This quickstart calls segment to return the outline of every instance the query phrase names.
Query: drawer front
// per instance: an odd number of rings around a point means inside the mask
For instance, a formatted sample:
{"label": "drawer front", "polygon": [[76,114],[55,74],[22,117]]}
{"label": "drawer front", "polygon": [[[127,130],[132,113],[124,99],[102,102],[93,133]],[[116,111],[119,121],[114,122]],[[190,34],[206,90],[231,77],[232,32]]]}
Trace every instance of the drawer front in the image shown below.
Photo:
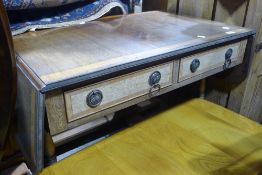
{"label": "drawer front", "polygon": [[[159,84],[161,88],[166,87],[172,84],[172,79],[173,63],[168,63],[133,73],[119,77],[89,86],[75,90],[64,92],[66,107],[67,117],[68,123],[73,121],[87,116],[119,104],[143,95],[148,94],[151,87],[149,84],[149,78],[153,73],[157,71],[161,73],[161,78],[158,84]],[[96,94],[98,102],[102,96],[102,101],[98,106],[94,107],[95,106],[90,107],[90,104],[88,100],[90,97],[90,94]],[[94,100],[93,96],[91,96]]]}
{"label": "drawer front", "polygon": [[238,64],[242,63],[246,46],[247,42],[247,40],[245,40],[240,42],[229,45],[215,49],[207,51],[202,53],[187,57],[181,59],[180,65],[179,76],[179,82],[193,77],[197,75],[199,75],[211,70],[222,66],[224,67],[225,63],[226,60],[230,59],[231,60],[227,62],[227,68],[230,68],[232,63],[236,63]]}

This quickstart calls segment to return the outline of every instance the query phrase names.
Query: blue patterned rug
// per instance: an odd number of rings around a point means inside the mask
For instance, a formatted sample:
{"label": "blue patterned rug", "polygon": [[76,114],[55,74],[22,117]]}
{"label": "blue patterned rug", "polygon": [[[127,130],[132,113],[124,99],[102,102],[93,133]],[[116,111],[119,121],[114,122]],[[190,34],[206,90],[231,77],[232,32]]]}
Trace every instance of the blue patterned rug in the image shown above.
{"label": "blue patterned rug", "polygon": [[61,27],[77,24],[81,24],[90,21],[94,20],[101,17],[109,12],[113,9],[117,9],[117,11],[123,14],[128,13],[129,0],[5,0],[3,1],[8,13],[12,34],[15,35],[23,33],[29,30],[32,30],[48,28]]}

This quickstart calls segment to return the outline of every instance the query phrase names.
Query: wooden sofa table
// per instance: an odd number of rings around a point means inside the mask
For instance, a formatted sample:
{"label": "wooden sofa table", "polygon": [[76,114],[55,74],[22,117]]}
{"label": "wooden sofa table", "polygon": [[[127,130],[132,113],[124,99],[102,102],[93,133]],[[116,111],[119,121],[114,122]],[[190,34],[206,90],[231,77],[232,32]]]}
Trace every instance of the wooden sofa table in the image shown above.
{"label": "wooden sofa table", "polygon": [[162,12],[154,11],[145,13],[120,16],[106,17],[99,20],[80,25],[69,27],[52,29],[26,33],[13,38],[17,58],[18,76],[18,97],[19,122],[18,126],[20,142],[34,172],[40,171],[43,167],[44,129],[49,128],[54,144],[58,146],[71,140],[85,132],[110,120],[111,114],[130,106],[168,92],[204,78],[242,64],[246,66],[250,57],[254,33],[253,30],[214,22],[177,16]]}
{"label": "wooden sofa table", "polygon": [[120,175],[131,174],[166,175],[170,174],[187,175],[199,174],[226,175],[254,175],[262,170],[262,126],[222,107],[201,99],[194,99],[178,106],[165,111],[127,129],[116,134],[45,169],[40,175],[63,175],[108,174]]}

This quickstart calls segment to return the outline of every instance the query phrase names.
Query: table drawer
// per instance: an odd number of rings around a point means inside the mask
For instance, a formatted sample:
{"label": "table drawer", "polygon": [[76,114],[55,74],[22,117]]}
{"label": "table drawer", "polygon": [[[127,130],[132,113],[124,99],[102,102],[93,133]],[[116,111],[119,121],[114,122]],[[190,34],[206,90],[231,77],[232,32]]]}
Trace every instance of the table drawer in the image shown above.
{"label": "table drawer", "polygon": [[66,106],[67,117],[68,123],[78,119],[82,118],[111,107],[143,95],[148,94],[152,86],[151,87],[149,79],[154,72],[155,77],[158,78],[156,75],[161,74],[158,88],[162,88],[168,86],[172,84],[172,80],[173,62],[161,65],[140,71],[122,76],[93,85],[82,88],[76,90],[68,91],[64,93]]}
{"label": "table drawer", "polygon": [[224,69],[230,68],[234,63],[234,65],[242,63],[247,42],[247,40],[245,40],[240,42],[232,44],[222,47],[214,49],[198,54],[187,57],[181,59],[180,65],[179,76],[179,82],[193,77],[199,75],[216,68],[221,67],[226,68]]}

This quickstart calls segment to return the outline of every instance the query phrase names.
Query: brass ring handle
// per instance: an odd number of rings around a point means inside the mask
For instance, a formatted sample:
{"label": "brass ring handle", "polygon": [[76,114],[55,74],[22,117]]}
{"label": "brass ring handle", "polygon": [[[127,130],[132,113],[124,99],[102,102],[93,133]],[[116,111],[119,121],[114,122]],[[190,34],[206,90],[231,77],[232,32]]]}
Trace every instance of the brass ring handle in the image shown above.
{"label": "brass ring handle", "polygon": [[103,99],[103,93],[99,90],[94,90],[92,91],[87,95],[86,102],[89,107],[94,108],[95,108],[100,105]]}
{"label": "brass ring handle", "polygon": [[190,71],[193,73],[195,73],[200,66],[200,60],[199,59],[195,59],[191,62],[190,67]]}
{"label": "brass ring handle", "polygon": [[226,51],[225,56],[226,61],[227,59],[231,59],[231,58],[233,54],[233,50],[234,49],[230,48]]}
{"label": "brass ring handle", "polygon": [[224,63],[223,68],[225,70],[229,68],[231,64],[232,60],[231,62],[231,59],[226,59]]}
{"label": "brass ring handle", "polygon": [[161,85],[159,84],[154,84],[156,85],[152,85],[149,91],[149,97],[151,98],[155,96],[159,93],[161,89]]}
{"label": "brass ring handle", "polygon": [[161,79],[161,73],[158,71],[154,71],[156,72],[153,72],[150,76],[148,81],[150,86],[152,86],[159,83]]}
{"label": "brass ring handle", "polygon": [[225,54],[225,61],[223,67],[224,70],[228,69],[230,67],[232,60],[231,59],[233,52],[233,48],[232,50],[231,48],[227,50]]}

